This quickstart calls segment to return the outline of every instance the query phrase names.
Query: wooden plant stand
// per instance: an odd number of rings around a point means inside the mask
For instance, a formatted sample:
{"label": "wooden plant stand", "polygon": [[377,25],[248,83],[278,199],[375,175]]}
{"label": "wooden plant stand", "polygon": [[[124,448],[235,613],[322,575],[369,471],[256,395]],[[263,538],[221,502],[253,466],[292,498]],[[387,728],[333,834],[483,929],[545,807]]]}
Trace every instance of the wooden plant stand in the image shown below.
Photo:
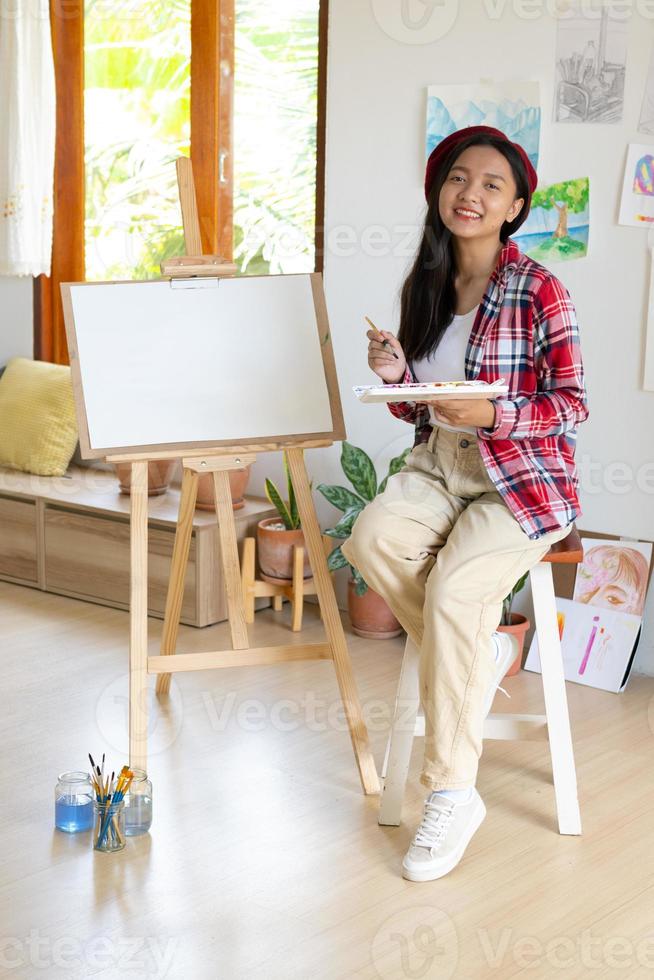
{"label": "wooden plant stand", "polygon": [[[291,630],[299,631],[302,625],[303,601],[305,595],[317,595],[318,591],[313,577],[303,578],[304,558],[304,547],[293,545],[293,576],[289,579],[276,578],[261,572],[261,578],[257,579],[255,575],[256,563],[256,540],[252,537],[245,537],[243,544],[242,567],[241,577],[246,624],[254,623],[255,601],[257,597],[272,597],[274,611],[281,611],[284,598],[290,599],[292,606]],[[331,549],[332,540],[328,540]]]}

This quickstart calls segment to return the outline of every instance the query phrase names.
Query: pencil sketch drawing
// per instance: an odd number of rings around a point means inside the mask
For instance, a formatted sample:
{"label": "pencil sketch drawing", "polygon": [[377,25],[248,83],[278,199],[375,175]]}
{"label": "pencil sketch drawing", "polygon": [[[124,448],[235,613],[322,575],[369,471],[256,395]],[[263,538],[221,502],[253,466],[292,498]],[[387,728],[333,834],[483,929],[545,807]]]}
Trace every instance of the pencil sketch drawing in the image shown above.
{"label": "pencil sketch drawing", "polygon": [[628,22],[611,17],[610,7],[592,8],[587,2],[580,7],[575,8],[572,16],[559,20],[557,31],[556,72],[556,88],[554,100],[554,121],[573,123],[616,123],[622,119],[623,110]]}
{"label": "pencil sketch drawing", "polygon": [[638,127],[639,130],[654,136],[654,48],[653,46],[650,58],[646,82],[642,101]]}

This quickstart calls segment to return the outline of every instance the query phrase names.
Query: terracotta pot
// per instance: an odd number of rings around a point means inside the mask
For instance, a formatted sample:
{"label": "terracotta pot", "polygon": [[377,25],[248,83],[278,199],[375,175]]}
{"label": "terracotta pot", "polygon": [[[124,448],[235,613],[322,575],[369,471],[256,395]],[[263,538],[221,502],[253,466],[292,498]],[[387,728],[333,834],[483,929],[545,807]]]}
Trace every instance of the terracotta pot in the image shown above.
{"label": "terracotta pot", "polygon": [[530,627],[530,623],[528,619],[521,614],[511,613],[511,625],[502,625],[498,626],[498,631],[512,634],[517,639],[519,651],[513,663],[504,676],[512,676],[518,673],[522,666],[523,651],[526,633]]}
{"label": "terracotta pot", "polygon": [[[177,460],[167,460],[149,461],[148,466],[148,496],[155,496],[163,494],[167,491]],[[116,463],[114,465],[120,484],[120,492],[124,494],[130,494],[131,474],[131,463]]]}
{"label": "terracotta pot", "polygon": [[369,638],[380,639],[398,637],[403,631],[401,625],[392,612],[384,599],[369,587],[364,594],[360,596],[356,594],[354,578],[350,578],[348,582],[348,609],[353,630],[358,635]]}
{"label": "terracotta pot", "polygon": [[[259,521],[257,525],[257,548],[258,562],[261,570],[264,574],[274,578],[287,579],[292,579],[293,549],[295,545],[304,547],[303,578],[311,578],[312,572],[308,553],[302,529],[287,530],[278,516]],[[282,525],[278,530],[275,525]]]}
{"label": "terracotta pot", "polygon": [[[242,508],[245,504],[244,495],[250,476],[251,465],[247,465],[244,469],[228,471],[232,502],[232,506],[234,510]],[[214,482],[212,473],[199,476],[196,508],[203,510],[215,510]]]}

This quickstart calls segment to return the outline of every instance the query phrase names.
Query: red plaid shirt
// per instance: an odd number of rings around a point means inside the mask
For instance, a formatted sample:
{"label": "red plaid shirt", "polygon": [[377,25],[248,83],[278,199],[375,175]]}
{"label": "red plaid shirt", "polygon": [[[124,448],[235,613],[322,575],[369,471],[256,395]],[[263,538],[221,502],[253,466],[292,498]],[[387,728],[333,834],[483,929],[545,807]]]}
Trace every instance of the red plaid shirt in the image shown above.
{"label": "red plaid shirt", "polygon": [[[575,310],[567,289],[551,272],[522,253],[511,238],[503,248],[480,305],[467,346],[465,361],[465,379],[491,382],[503,377],[509,386],[508,397],[495,400],[496,418],[494,428],[478,428],[479,448],[491,479],[523,530],[533,539],[572,522],[579,515],[578,478],[574,460],[577,425],[589,417]],[[392,415],[415,424],[414,445],[427,441],[432,430],[427,407],[412,401],[388,404]],[[403,379],[404,383],[416,381],[410,363]]]}

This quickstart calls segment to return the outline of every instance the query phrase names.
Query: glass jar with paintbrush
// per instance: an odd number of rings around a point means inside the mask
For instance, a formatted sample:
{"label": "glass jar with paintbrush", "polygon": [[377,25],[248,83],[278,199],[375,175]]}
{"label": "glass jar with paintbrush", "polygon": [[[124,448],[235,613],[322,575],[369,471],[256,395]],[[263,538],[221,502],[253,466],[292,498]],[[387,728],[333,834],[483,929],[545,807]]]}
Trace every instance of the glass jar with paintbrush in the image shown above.
{"label": "glass jar with paintbrush", "polygon": [[94,830],[93,835],[94,849],[103,852],[112,852],[123,849],[126,843],[124,798],[131,785],[133,774],[125,765],[116,780],[114,771],[105,783],[101,775],[99,768],[95,767],[93,783],[96,796],[94,803]]}

